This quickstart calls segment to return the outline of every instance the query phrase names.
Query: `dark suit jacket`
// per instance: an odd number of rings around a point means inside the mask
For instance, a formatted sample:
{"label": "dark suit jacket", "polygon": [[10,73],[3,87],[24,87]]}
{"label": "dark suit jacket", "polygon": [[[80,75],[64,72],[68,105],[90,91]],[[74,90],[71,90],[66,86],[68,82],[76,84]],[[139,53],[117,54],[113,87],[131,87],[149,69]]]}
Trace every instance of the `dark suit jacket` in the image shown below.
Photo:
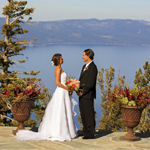
{"label": "dark suit jacket", "polygon": [[86,65],[83,66],[80,76],[79,80],[80,80],[81,89],[83,89],[82,94],[82,96],[80,97],[85,98],[92,99],[96,98],[96,86],[97,72],[98,74],[97,68],[93,61],[89,64],[87,71],[86,69],[83,73],[84,68]]}

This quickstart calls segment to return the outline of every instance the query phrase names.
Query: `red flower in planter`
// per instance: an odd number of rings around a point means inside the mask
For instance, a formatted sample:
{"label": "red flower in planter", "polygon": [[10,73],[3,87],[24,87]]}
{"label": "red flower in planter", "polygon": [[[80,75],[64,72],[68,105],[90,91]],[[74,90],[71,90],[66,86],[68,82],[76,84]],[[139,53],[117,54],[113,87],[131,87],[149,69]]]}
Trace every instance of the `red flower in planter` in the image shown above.
{"label": "red flower in planter", "polygon": [[132,101],[133,97],[132,92],[129,97]]}
{"label": "red flower in planter", "polygon": [[125,86],[126,97],[129,97],[129,88],[128,90]]}
{"label": "red flower in planter", "polygon": [[6,90],[6,95],[10,95],[11,94],[7,91]]}
{"label": "red flower in planter", "polygon": [[40,89],[36,92],[39,94],[40,94],[40,90],[42,89]]}
{"label": "red flower in planter", "polygon": [[39,86],[40,88],[40,83],[38,84],[35,83],[37,82],[25,82],[24,80],[20,79],[19,79],[15,81],[12,81],[12,83],[7,85],[4,85],[4,89],[1,92],[1,96],[3,99],[4,100],[8,100],[10,101],[12,105],[16,103],[16,102],[27,101],[32,101],[39,100],[41,97],[40,91]]}

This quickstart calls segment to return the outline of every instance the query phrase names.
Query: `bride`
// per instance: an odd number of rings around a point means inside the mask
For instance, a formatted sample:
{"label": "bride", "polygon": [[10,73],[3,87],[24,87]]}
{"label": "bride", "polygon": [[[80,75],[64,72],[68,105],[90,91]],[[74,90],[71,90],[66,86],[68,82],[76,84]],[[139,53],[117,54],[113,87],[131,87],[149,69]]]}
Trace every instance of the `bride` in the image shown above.
{"label": "bride", "polygon": [[66,73],[61,69],[61,65],[63,64],[63,59],[61,54],[55,54],[52,58],[52,62],[56,67],[54,72],[55,78],[55,80],[57,87],[52,97],[45,110],[45,113],[38,129],[38,132],[34,132],[30,130],[19,130],[16,134],[17,139],[25,141],[26,140],[47,140],[56,141],[54,140],[61,141],[71,141],[72,138],[76,138],[77,136],[77,129],[74,122],[74,105],[76,105],[76,103],[74,99],[70,96],[69,97],[69,92],[73,93],[65,86],[65,84],[67,77]]}

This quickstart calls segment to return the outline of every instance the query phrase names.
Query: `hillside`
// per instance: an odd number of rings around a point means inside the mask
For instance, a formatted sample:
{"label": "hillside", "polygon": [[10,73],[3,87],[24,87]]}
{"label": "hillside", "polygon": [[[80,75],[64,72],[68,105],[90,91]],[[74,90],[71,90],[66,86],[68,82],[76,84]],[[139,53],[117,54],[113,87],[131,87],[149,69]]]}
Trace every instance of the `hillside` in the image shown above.
{"label": "hillside", "polygon": [[[32,44],[36,46],[51,44],[92,44],[113,45],[150,45],[150,22],[138,20],[132,20],[110,19],[103,20],[93,19],[80,19],[78,20],[65,20],[59,21],[35,22],[31,24],[23,24],[22,27],[29,30],[27,34],[22,36],[21,38],[24,39],[30,40],[34,38],[38,38],[38,40]],[[0,18],[0,26],[5,23],[5,18]]]}

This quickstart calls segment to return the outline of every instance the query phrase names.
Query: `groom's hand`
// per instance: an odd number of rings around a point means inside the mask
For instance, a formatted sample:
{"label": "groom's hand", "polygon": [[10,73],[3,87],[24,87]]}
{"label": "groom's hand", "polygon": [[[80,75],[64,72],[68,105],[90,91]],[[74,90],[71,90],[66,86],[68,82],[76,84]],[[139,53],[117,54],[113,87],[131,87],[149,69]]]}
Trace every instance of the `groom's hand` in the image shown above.
{"label": "groom's hand", "polygon": [[83,93],[79,92],[76,94],[80,97],[83,95],[81,94]]}
{"label": "groom's hand", "polygon": [[73,91],[69,91],[69,95],[72,95],[73,93]]}

